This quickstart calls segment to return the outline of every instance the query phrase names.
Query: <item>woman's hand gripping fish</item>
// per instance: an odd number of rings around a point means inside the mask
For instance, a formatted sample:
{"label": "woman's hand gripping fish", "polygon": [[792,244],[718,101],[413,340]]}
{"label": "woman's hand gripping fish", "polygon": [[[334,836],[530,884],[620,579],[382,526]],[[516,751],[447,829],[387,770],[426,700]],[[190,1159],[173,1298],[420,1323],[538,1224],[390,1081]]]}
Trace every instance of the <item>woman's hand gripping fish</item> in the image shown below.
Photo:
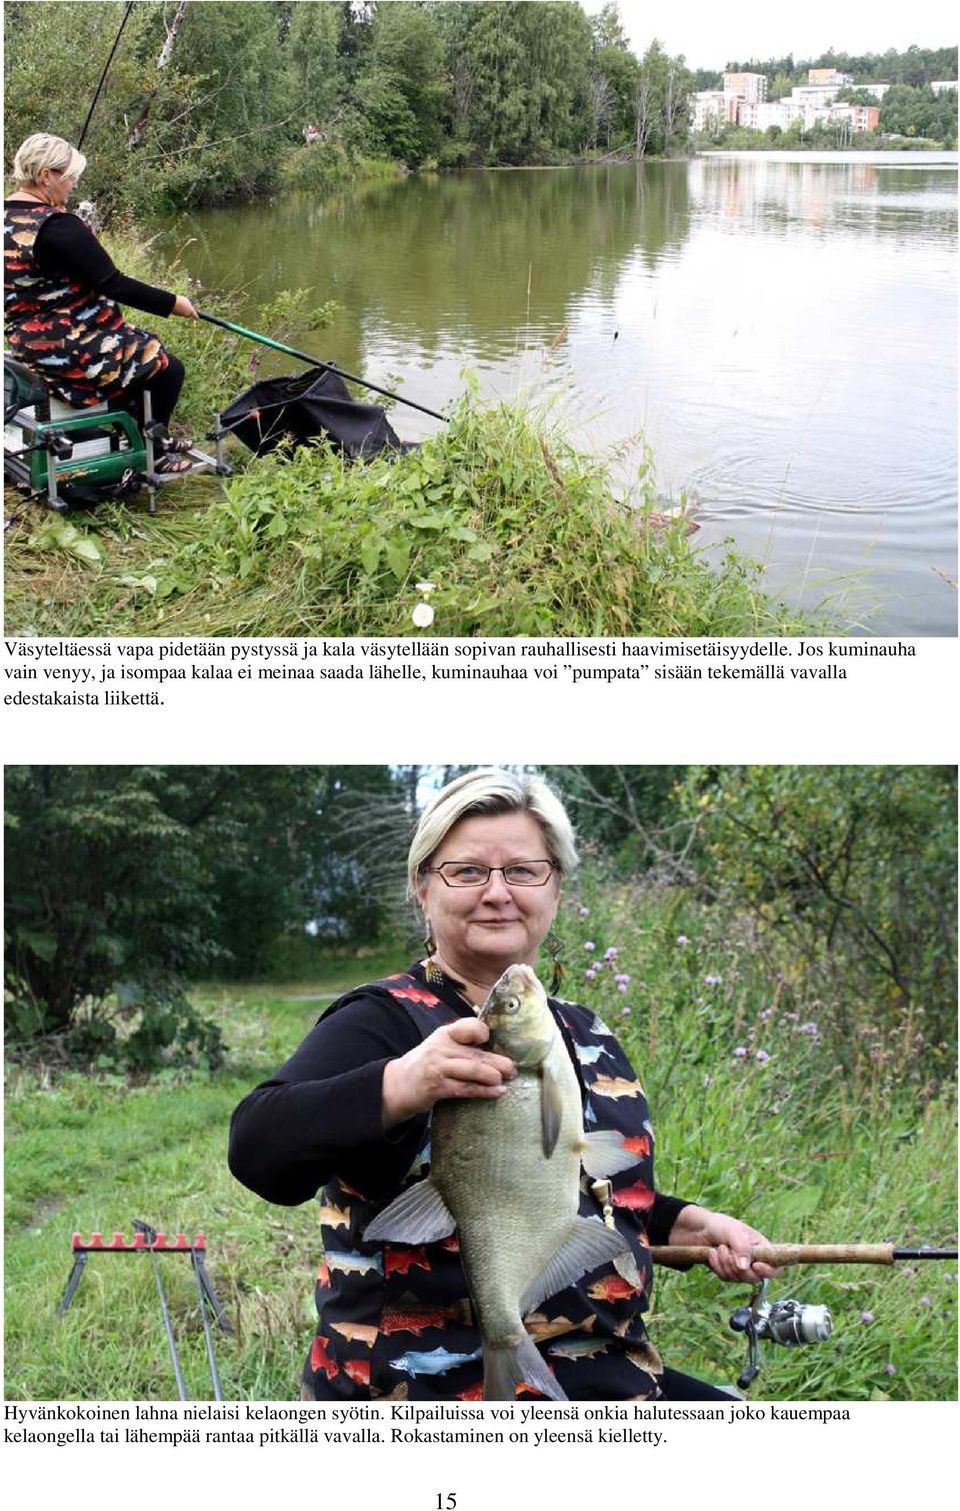
{"label": "woman's hand gripping fish", "polygon": [[495,985],[479,1014],[490,1030],[489,1048],[513,1058],[519,1073],[498,1099],[451,1099],[437,1103],[432,1112],[431,1169],[428,1179],[406,1190],[368,1225],[363,1238],[415,1244],[441,1240],[458,1228],[461,1256],[481,1333],[484,1361],[484,1400],[514,1400],[516,1386],[524,1382],[551,1399],[567,1399],[523,1326],[522,1316],[590,1271],[630,1251],[627,1240],[598,1220],[578,1216],[581,1166],[595,1179],[608,1176],[635,1164],[637,1156],[625,1147],[622,1135],[613,1131],[584,1134],[579,1083],[541,984],[531,967],[520,964],[509,967]]}

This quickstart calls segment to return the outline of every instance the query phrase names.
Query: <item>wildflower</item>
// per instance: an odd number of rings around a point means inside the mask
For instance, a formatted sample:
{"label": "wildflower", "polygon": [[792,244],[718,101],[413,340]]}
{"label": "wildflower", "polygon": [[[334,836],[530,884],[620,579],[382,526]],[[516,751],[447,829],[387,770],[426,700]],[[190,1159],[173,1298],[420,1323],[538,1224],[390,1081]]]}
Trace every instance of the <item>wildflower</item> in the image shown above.
{"label": "wildflower", "polygon": [[704,984],[711,987],[717,986],[722,984],[722,975],[716,974],[709,974],[704,977]]}
{"label": "wildflower", "polygon": [[429,594],[436,588],[436,583],[428,581],[422,581],[415,584],[416,590],[424,597],[429,597]]}
{"label": "wildflower", "polygon": [[412,611],[411,617],[414,624],[419,628],[427,628],[433,623],[435,616],[435,610],[430,604],[424,601],[417,604]]}
{"label": "wildflower", "polygon": [[688,937],[680,933],[676,938],[677,945],[684,946],[688,945],[690,941]]}
{"label": "wildflower", "polygon": [[616,959],[619,952],[617,948],[612,946],[607,948],[604,955],[604,959],[608,961],[612,961]]}
{"label": "wildflower", "polygon": [[932,1305],[930,1297],[926,1295],[924,1295],[919,1298],[919,1305],[928,1307]]}
{"label": "wildflower", "polygon": [[771,1009],[763,1009],[758,1014],[758,1019],[761,1021],[767,1021],[771,1016]]}
{"label": "wildflower", "polygon": [[892,1363],[888,1362],[884,1367],[884,1371],[888,1376],[892,1376],[896,1374],[896,1367]]}
{"label": "wildflower", "polygon": [[589,916],[590,910],[587,906],[581,906],[579,909],[579,915],[581,918],[585,918]]}
{"label": "wildflower", "polygon": [[733,1057],[738,1058],[746,1057],[748,1051],[745,1046],[737,1046],[733,1051]]}
{"label": "wildflower", "polygon": [[583,948],[588,952],[594,951],[596,947],[593,941],[588,940],[584,942]]}
{"label": "wildflower", "polygon": [[770,1057],[768,1053],[762,1049],[756,1050],[755,1056],[756,1060],[762,1063],[766,1062]]}
{"label": "wildflower", "polygon": [[619,983],[617,989],[620,994],[625,994],[628,989],[626,984]]}
{"label": "wildflower", "polygon": [[616,973],[614,976],[614,980],[617,985],[625,985],[629,984],[630,978],[629,974],[625,973]]}
{"label": "wildflower", "polygon": [[815,1022],[811,1021],[797,1026],[796,1032],[806,1034],[815,1037],[818,1035],[818,1026]]}
{"label": "wildflower", "polygon": [[631,1013],[631,1007],[625,1006],[621,1010],[621,1016],[630,1017]]}
{"label": "wildflower", "polygon": [[588,981],[592,981],[596,979],[597,972],[592,968],[584,972],[584,979]]}
{"label": "wildflower", "polygon": [[860,1318],[861,1322],[865,1324],[871,1324],[875,1319],[874,1314],[867,1310],[861,1311]]}

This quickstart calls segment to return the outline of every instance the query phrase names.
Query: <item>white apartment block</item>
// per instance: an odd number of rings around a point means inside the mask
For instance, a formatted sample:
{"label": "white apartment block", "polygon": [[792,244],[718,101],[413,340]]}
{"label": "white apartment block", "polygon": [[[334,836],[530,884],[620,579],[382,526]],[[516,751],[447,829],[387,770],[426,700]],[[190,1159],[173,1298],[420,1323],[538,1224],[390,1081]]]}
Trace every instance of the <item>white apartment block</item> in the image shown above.
{"label": "white apartment block", "polygon": [[765,75],[745,72],[729,72],[723,74],[723,93],[733,95],[755,103],[765,101],[767,92],[767,80]]}
{"label": "white apartment block", "polygon": [[947,80],[931,82],[930,87],[936,94],[947,92],[957,92],[958,88],[958,80]]}

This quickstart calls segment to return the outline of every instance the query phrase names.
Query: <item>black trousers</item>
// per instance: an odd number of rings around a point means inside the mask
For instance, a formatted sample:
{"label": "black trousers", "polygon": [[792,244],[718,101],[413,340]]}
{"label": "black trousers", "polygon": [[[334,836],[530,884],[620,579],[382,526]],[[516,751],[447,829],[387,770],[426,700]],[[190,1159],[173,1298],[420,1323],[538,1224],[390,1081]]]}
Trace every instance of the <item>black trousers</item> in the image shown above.
{"label": "black trousers", "polygon": [[669,1402],[705,1400],[729,1401],[735,1398],[725,1391],[689,1376],[665,1367],[660,1381],[662,1398]]}
{"label": "black trousers", "polygon": [[139,423],[143,424],[143,390],[149,389],[154,420],[165,426],[169,424],[185,378],[185,367],[178,357],[168,352],[168,366],[146,383],[141,382],[132,385],[126,390],[123,406],[132,413]]}

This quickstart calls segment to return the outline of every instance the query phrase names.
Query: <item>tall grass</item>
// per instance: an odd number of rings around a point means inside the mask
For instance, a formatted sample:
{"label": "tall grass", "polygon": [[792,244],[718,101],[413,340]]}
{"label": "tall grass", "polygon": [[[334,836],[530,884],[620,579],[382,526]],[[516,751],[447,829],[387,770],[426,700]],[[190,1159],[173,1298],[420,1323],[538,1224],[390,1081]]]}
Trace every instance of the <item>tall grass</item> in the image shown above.
{"label": "tall grass", "polygon": [[[231,1051],[226,1066],[212,1075],[165,1071],[145,1086],[127,1087],[118,1076],[59,1075],[41,1066],[13,1068],[8,1082],[6,1389],[20,1398],[169,1399],[175,1394],[151,1274],[136,1260],[93,1257],[65,1320],[53,1315],[70,1268],[70,1233],[124,1230],[139,1216],[170,1232],[204,1230],[210,1243],[210,1272],[237,1331],[216,1344],[225,1393],[232,1398],[293,1399],[311,1331],[312,1281],[321,1253],[315,1208],[273,1209],[232,1181],[225,1164],[226,1128],[233,1105],[293,1049],[334,994],[405,963],[399,949],[382,956],[335,958],[306,985],[198,988],[197,1001],[218,1020]],[[831,1034],[829,1003],[804,1003],[798,987],[789,999],[724,919],[674,893],[637,894],[588,880],[568,901],[561,925],[568,961],[564,995],[588,1002],[623,1040],[647,1090],[656,1127],[659,1188],[747,1218],[772,1240],[863,1241],[953,1245],[956,1235],[954,1088],[917,1100],[886,1061],[849,1071]],[[772,1294],[829,1304],[836,1327],[830,1342],[801,1349],[764,1349],[764,1370],[752,1393],[765,1400],[951,1399],[956,1391],[956,1272],[952,1265],[800,1268],[784,1272]],[[671,1365],[717,1382],[731,1382],[742,1368],[744,1347],[726,1323],[749,1293],[698,1269],[679,1275],[660,1269],[650,1319],[651,1333]],[[163,1271],[191,1395],[210,1395],[195,1289],[186,1264],[171,1258]]]}
{"label": "tall grass", "polygon": [[7,612],[9,629],[82,634],[398,635],[416,632],[411,616],[421,579],[433,583],[433,635],[751,635],[800,633],[811,621],[766,598],[758,569],[728,551],[715,566],[689,543],[683,519],[663,521],[645,490],[628,503],[617,502],[603,465],[576,452],[559,433],[518,409],[484,409],[467,399],[444,432],[410,455],[350,465],[324,444],[262,459],[199,507],[200,492],[184,496],[181,507],[151,522],[114,508],[87,522],[86,539],[97,543],[98,560],[92,564],[60,548],[60,523],[33,519],[10,544]]}

